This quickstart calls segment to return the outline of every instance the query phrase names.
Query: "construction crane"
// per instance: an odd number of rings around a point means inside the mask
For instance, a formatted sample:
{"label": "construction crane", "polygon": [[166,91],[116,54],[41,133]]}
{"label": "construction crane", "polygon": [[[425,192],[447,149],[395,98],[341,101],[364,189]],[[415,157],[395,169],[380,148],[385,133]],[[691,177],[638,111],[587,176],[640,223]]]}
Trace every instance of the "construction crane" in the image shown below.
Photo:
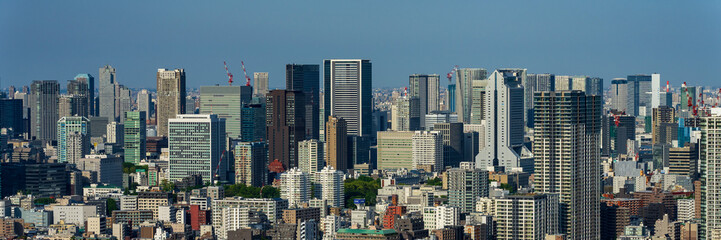
{"label": "construction crane", "polygon": [[241,61],[242,68],[245,76],[246,82],[246,86],[251,86],[250,83],[250,79],[247,74],[246,69],[244,65],[244,63],[245,62]]}
{"label": "construction crane", "polygon": [[228,81],[230,87],[231,85],[232,87],[233,77],[232,73],[230,73],[226,63],[224,60],[224,65],[226,72],[227,75],[229,79]]}
{"label": "construction crane", "polygon": [[450,84],[450,82],[452,82],[453,75],[458,73],[457,72],[457,71],[459,67],[458,65],[455,65],[451,71],[452,72],[447,73],[447,78]]}
{"label": "construction crane", "polygon": [[219,169],[221,165],[223,158],[227,150],[225,150],[221,153],[220,158],[218,164],[215,171],[214,175],[213,176],[215,185],[216,184],[218,184],[219,178]]}

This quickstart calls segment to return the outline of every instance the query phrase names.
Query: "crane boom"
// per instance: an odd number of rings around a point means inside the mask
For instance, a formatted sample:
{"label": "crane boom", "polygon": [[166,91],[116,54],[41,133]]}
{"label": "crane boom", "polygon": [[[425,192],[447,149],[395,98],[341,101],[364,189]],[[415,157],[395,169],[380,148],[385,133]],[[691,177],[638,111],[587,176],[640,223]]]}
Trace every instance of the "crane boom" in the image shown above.
{"label": "crane boom", "polygon": [[244,63],[245,62],[241,61],[242,68],[246,79],[246,86],[250,86],[250,79],[247,74],[246,69],[244,65]]}
{"label": "crane boom", "polygon": [[232,87],[233,77],[232,73],[230,73],[226,63],[224,60],[224,67],[226,71],[226,73],[229,79],[228,81],[229,85],[231,85]]}

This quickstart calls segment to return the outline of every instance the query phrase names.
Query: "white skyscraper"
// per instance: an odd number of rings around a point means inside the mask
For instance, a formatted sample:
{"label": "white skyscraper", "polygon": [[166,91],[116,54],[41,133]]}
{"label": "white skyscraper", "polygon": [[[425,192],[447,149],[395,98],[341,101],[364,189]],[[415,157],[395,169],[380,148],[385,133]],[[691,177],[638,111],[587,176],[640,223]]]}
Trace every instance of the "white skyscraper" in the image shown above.
{"label": "white skyscraper", "polygon": [[[226,147],[225,141],[226,137],[225,124],[225,119],[219,118],[215,115],[180,114],[168,120],[168,136],[169,157],[168,172],[170,181],[176,181],[188,176],[194,175],[198,175],[202,176],[204,182],[213,182],[216,173],[221,181],[226,179],[228,162],[227,158],[228,154],[223,154]],[[221,161],[221,154],[225,159]]]}
{"label": "white skyscraper", "polygon": [[651,107],[653,108],[657,108],[662,105],[661,98],[661,85],[660,74],[655,73],[651,75]]}
{"label": "white skyscraper", "polygon": [[343,208],[345,203],[344,198],[343,172],[335,170],[332,166],[325,166],[318,174],[318,179],[321,185],[321,200],[327,200],[328,205],[332,207],[338,207]]}
{"label": "white skyscraper", "polygon": [[522,118],[524,109],[524,90],[521,84],[522,78],[525,74],[525,69],[500,69],[493,72],[488,79],[484,112],[486,127],[484,145],[476,157],[476,167],[486,169],[499,166],[504,167],[506,171],[516,171],[533,172],[533,160],[531,152],[524,145],[524,119]]}
{"label": "white skyscraper", "polygon": [[281,175],[281,186],[280,190],[281,198],[288,200],[288,203],[291,208],[298,207],[303,203],[308,201],[310,198],[310,182],[308,178],[308,175],[297,168],[292,168]]}
{"label": "white skyscraper", "polygon": [[309,140],[305,140],[298,143],[298,163],[300,171],[304,172],[309,176],[309,180],[314,183],[316,182],[315,176],[317,172],[321,171],[325,165],[324,158],[323,142],[316,139],[311,139]]}
{"label": "white skyscraper", "polygon": [[443,142],[442,135],[437,131],[416,131],[412,138],[413,169],[419,169],[419,166],[433,166],[434,171],[441,171],[444,162],[443,155]]}
{"label": "white skyscraper", "polygon": [[701,217],[705,220],[705,229],[700,230],[699,239],[703,239],[704,235],[710,239],[713,232],[721,231],[721,201],[721,108],[712,108],[710,116],[701,118],[701,142],[700,151],[701,175],[702,186],[705,186],[705,192],[702,187]]}

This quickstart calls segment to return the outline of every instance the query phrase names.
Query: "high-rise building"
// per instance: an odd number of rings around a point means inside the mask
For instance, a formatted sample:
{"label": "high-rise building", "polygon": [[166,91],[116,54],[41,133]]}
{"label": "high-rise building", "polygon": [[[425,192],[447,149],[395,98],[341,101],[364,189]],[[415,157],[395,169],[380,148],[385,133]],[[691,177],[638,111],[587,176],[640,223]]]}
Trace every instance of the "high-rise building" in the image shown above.
{"label": "high-rise building", "polygon": [[331,166],[335,169],[341,171],[346,171],[354,166],[349,165],[348,154],[348,149],[347,122],[342,118],[335,116],[329,116],[325,126],[326,134],[325,132],[326,142],[326,150],[325,161],[328,166]]}
{"label": "high-rise building", "polygon": [[301,206],[302,203],[307,202],[310,198],[310,183],[308,175],[297,168],[291,168],[291,169],[281,174],[281,186],[280,190],[281,198],[288,200],[289,207],[293,208]]}
{"label": "high-rise building", "polygon": [[53,80],[38,80],[31,83],[31,93],[29,98],[30,116],[30,122],[31,136],[38,140],[49,141],[56,140],[57,132],[56,128],[59,117],[58,114],[58,103],[59,85],[57,81]]}
{"label": "high-rise building", "polygon": [[88,117],[96,115],[95,96],[95,86],[94,77],[89,74],[85,73],[76,75],[73,81],[74,82],[73,86],[72,91],[70,85],[68,88],[68,94],[71,94],[84,96],[84,98],[87,102],[87,114],[82,116]]}
{"label": "high-rise building", "polygon": [[156,113],[157,123],[157,136],[168,136],[168,119],[174,118],[179,114],[186,114],[186,81],[184,69],[177,69],[173,70],[163,69],[158,69],[157,74],[157,109]]}
{"label": "high-rise building", "polygon": [[17,136],[21,136],[25,133],[27,133],[27,129],[25,127],[26,122],[24,116],[24,111],[27,111],[23,105],[23,99],[0,99],[0,112],[3,114],[0,114],[0,128],[8,128],[13,130],[13,135]]}
{"label": "high-rise building", "polygon": [[686,143],[686,146],[682,147],[673,147],[669,149],[668,155],[669,169],[668,174],[681,175],[686,175],[693,179],[696,178],[698,158],[698,150],[697,143]]}
{"label": "high-rise building", "polygon": [[325,105],[324,109],[326,117],[331,115],[345,119],[347,126],[348,135],[370,136],[372,129],[372,111],[373,107],[372,98],[372,65],[370,60],[350,59],[333,59],[329,60],[324,60],[324,81]]}
{"label": "high-rise building", "polygon": [[701,175],[701,202],[700,206],[703,223],[699,228],[699,239],[706,239],[706,235],[710,237],[712,232],[721,230],[721,211],[717,211],[721,208],[721,143],[721,108],[712,108],[709,116],[701,118],[700,128],[701,127],[700,153]]}
{"label": "high-rise building", "polygon": [[[409,76],[409,96],[418,98],[418,102],[419,116],[424,116],[429,113],[435,111],[440,110],[439,98],[440,80],[439,75],[435,74],[428,75],[426,74],[414,74]],[[420,118],[420,126],[425,126],[424,118]]]}
{"label": "high-rise building", "polygon": [[266,97],[266,137],[269,148],[269,162],[277,160],[283,164],[283,169],[289,169],[293,167],[297,167],[298,156],[297,147],[299,141],[305,140],[305,98],[303,93],[299,91],[277,90],[272,90]]}
{"label": "high-rise building", "polygon": [[413,169],[431,169],[434,171],[439,172],[443,170],[444,162],[443,154],[444,152],[443,139],[441,133],[437,131],[416,131],[412,138]]}
{"label": "high-rise building", "polygon": [[674,108],[667,106],[663,106],[661,107],[653,109],[652,122],[652,144],[671,144],[673,140],[677,140],[678,134],[678,123],[676,123],[676,113]]}
{"label": "high-rise building", "polygon": [[123,125],[124,131],[124,152],[125,162],[128,162],[136,164],[140,163],[141,160],[145,158],[146,152],[146,125],[145,112],[139,111],[134,111],[130,112],[125,112],[125,121]]}
{"label": "high-rise building", "polygon": [[300,171],[307,173],[311,182],[316,182],[316,173],[322,170],[325,165],[323,142],[316,139],[308,139],[310,140],[305,140],[298,143],[299,154],[298,159],[298,163]]}
{"label": "high-rise building", "polygon": [[411,131],[420,130],[421,124],[421,112],[419,106],[420,99],[418,97],[414,97],[405,95],[398,98],[395,103],[392,107],[392,129],[395,131]]}
{"label": "high-rise building", "polygon": [[440,132],[443,140],[443,157],[444,163],[442,166],[438,166],[439,170],[448,167],[458,167],[460,163],[464,157],[464,145],[463,140],[464,136],[463,129],[463,123],[436,123],[433,130]]}
{"label": "high-rise building", "polygon": [[343,172],[337,170],[331,166],[325,166],[318,174],[318,180],[321,186],[321,199],[327,201],[327,203],[330,207],[334,207],[343,208],[345,204],[344,193],[343,176],[344,176]]}
{"label": "high-rise building", "polygon": [[269,88],[268,87],[269,78],[268,76],[268,72],[254,72],[253,74],[254,78],[253,91],[253,96],[258,97],[265,97],[265,96],[268,92]]}
{"label": "high-rise building", "polygon": [[286,64],[286,90],[303,91],[305,98],[305,135],[306,139],[319,139],[319,126],[320,122],[319,115],[319,105],[320,101],[319,92],[319,81],[320,77],[319,72],[319,65],[315,64]]}
{"label": "high-rise building", "polygon": [[[652,75],[639,74],[637,75],[631,75],[627,76],[628,87],[629,91],[629,110],[632,106],[634,111],[628,111],[630,115],[639,116],[645,116],[649,114],[651,110],[651,101],[652,81]],[[645,112],[639,112],[641,106],[646,107],[647,111]]]}
{"label": "high-rise building", "polygon": [[113,121],[117,120],[117,116],[115,115],[116,83],[116,69],[108,65],[99,68],[99,75],[98,88],[99,92],[98,107],[98,116],[102,117],[106,117],[109,121]]}
{"label": "high-rise building", "polygon": [[[266,113],[265,102],[260,103],[255,103],[243,104],[241,111],[241,141],[247,142],[258,141],[264,141],[266,137]],[[265,98],[263,96],[263,101]]]}
{"label": "high-rise building", "polygon": [[462,213],[466,213],[473,212],[477,201],[479,197],[487,197],[489,193],[488,186],[488,171],[476,168],[474,169],[468,169],[454,168],[447,171],[448,181],[449,206],[459,207]]}
{"label": "high-rise building", "polygon": [[600,239],[599,218],[600,184],[600,151],[599,147],[602,105],[600,96],[589,96],[581,91],[535,92],[534,102],[535,108],[534,114],[536,121],[534,127],[535,182],[534,186],[539,193],[554,193],[559,194],[560,204],[560,233],[565,234],[570,239]]}
{"label": "high-rise building", "polygon": [[267,181],[268,151],[267,145],[263,142],[240,142],[235,145],[233,152],[235,159],[235,183],[238,184],[247,184],[246,185],[259,187],[264,185]]}
{"label": "high-rise building", "polygon": [[484,119],[485,121],[485,110],[486,88],[488,84],[488,80],[473,80],[472,83],[472,98],[471,105],[470,124],[481,124]]}
{"label": "high-rise building", "polygon": [[250,87],[246,86],[200,86],[200,114],[215,114],[226,120],[226,129],[229,138],[240,139],[242,135],[242,108],[245,103],[250,103],[252,96]]}
{"label": "high-rise building", "polygon": [[89,100],[91,88],[88,81],[92,81],[92,77],[87,74],[78,74],[74,80],[69,80],[67,86],[67,91],[69,96],[71,96],[74,101],[71,108],[75,111],[69,116],[75,115],[88,117],[91,111],[92,106],[92,102]]}
{"label": "high-rise building", "polygon": [[476,166],[485,169],[496,167],[501,167],[508,171],[516,171],[533,172],[533,162],[532,155],[524,144],[524,122],[522,117],[524,109],[524,90],[521,84],[525,76],[525,69],[500,69],[493,72],[488,80],[488,84],[486,88],[485,113],[486,127],[484,145],[476,157]]}
{"label": "high-rise building", "polygon": [[121,123],[125,121],[124,117],[124,113],[131,110],[133,104],[132,102],[130,89],[123,85],[116,84],[116,98],[115,105],[116,103],[115,111]]}
{"label": "high-rise building", "polygon": [[630,115],[634,115],[629,110],[628,103],[629,105],[629,97],[628,80],[621,78],[616,78],[611,81],[611,109],[616,110],[622,112],[629,112]]}
{"label": "high-rise building", "polygon": [[454,123],[458,122],[458,117],[459,116],[454,113],[450,113],[449,111],[436,111],[429,114],[425,115],[425,124],[424,128],[425,130],[430,131],[434,130],[434,125],[437,123]]}
{"label": "high-rise building", "polygon": [[415,132],[407,131],[402,132],[394,131],[378,132],[377,151],[377,169],[389,170],[398,169],[414,169],[413,160],[412,138]]}
{"label": "high-rise building", "polygon": [[558,224],[559,202],[558,195],[552,194],[542,194],[522,195],[521,194],[492,199],[491,213],[496,223],[496,231],[498,239],[525,239],[529,240],[544,239],[547,234],[558,234]]}
{"label": "high-rise building", "polygon": [[154,110],[154,105],[152,99],[152,93],[150,92],[146,89],[141,89],[137,94],[137,105],[138,105],[137,109],[138,111],[145,112],[145,119],[149,119],[152,117]]}
{"label": "high-rise building", "polygon": [[455,99],[455,111],[458,115],[459,121],[466,123],[470,123],[471,116],[472,96],[472,86],[473,80],[485,80],[487,77],[487,73],[486,69],[480,68],[462,68],[456,70]]}
{"label": "high-rise building", "polygon": [[200,175],[205,183],[215,180],[225,181],[228,168],[227,154],[224,154],[226,149],[226,142],[225,119],[221,118],[214,114],[208,115],[181,114],[173,118],[168,120],[168,140],[169,152],[168,175],[170,181],[176,181],[188,176],[196,175]]}
{"label": "high-rise building", "polygon": [[89,122],[87,118],[80,116],[73,117],[63,117],[57,122],[58,162],[74,164],[81,158],[90,152]]}

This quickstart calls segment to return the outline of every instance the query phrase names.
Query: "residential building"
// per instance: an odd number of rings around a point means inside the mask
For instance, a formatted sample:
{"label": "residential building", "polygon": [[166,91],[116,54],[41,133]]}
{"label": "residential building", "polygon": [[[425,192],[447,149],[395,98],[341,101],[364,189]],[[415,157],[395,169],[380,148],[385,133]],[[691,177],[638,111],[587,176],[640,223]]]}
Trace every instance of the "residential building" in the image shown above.
{"label": "residential building", "polygon": [[462,213],[472,212],[478,197],[487,197],[489,193],[488,186],[488,173],[486,170],[478,169],[466,169],[454,168],[447,171],[446,172],[448,176],[448,188],[449,206],[459,207]]}
{"label": "residential building", "polygon": [[448,206],[437,206],[433,207],[425,207],[422,212],[423,218],[424,228],[429,230],[438,229],[442,229],[448,226],[453,226],[460,225],[460,208],[456,207]]}
{"label": "residential building", "polygon": [[280,180],[281,184],[280,190],[281,198],[288,200],[289,207],[293,208],[301,206],[301,204],[307,202],[310,198],[311,189],[308,175],[297,168],[291,168],[291,169],[281,174]]}
{"label": "residential building", "polygon": [[348,171],[346,170],[353,167],[353,165],[349,163],[348,152],[349,144],[348,146],[347,125],[345,119],[334,116],[328,116],[325,128],[326,148],[325,162],[329,166],[331,166],[335,169],[342,171]]}
{"label": "residential building", "polygon": [[444,166],[443,150],[444,148],[442,136],[439,131],[416,131],[412,138],[412,143],[413,169],[430,168],[434,171],[439,172],[443,170],[440,166]]}
{"label": "residential building", "polygon": [[233,152],[235,167],[235,175],[234,179],[236,184],[246,184],[246,185],[259,187],[264,185],[267,181],[268,151],[267,145],[263,142],[240,142],[235,145]]}
{"label": "residential building", "polygon": [[546,235],[558,234],[558,226],[559,200],[557,195],[553,194],[532,194],[524,195],[518,194],[500,198],[493,198],[493,203],[491,215],[493,215],[496,223],[496,232],[498,239],[517,239],[540,240],[546,239]]}
{"label": "residential building", "polygon": [[405,96],[398,97],[392,107],[392,117],[391,122],[392,130],[397,131],[411,131],[420,130],[421,124],[425,119],[421,120],[422,113],[420,109],[420,100],[418,97],[403,95]]}
{"label": "residential building", "polygon": [[159,206],[165,206],[169,205],[173,203],[172,198],[172,194],[165,192],[139,192],[137,199],[137,210],[148,210],[152,211],[153,215],[153,219],[158,219],[159,213]]}
{"label": "residential building", "polygon": [[157,125],[158,128],[157,133],[158,136],[168,136],[168,120],[176,117],[177,114],[186,114],[186,81],[184,69],[176,69],[172,70],[164,69],[158,69],[157,74],[157,109],[156,113]]}
{"label": "residential building", "polygon": [[309,181],[314,183],[317,181],[315,176],[317,172],[321,171],[326,164],[324,158],[323,142],[316,139],[309,139],[298,143],[299,153],[299,169],[304,173],[308,174]]}
{"label": "residential building", "polygon": [[86,154],[90,154],[89,122],[87,118],[80,116],[76,116],[72,117],[64,117],[57,121],[57,137],[58,145],[57,150],[58,162],[65,162],[74,164]]}
{"label": "residential building", "polygon": [[700,206],[701,217],[705,223],[699,226],[699,239],[704,239],[708,236],[710,237],[712,232],[721,230],[721,211],[713,211],[721,208],[721,112],[721,108],[711,108],[710,116],[702,117],[700,126],[701,130],[700,152],[701,186],[701,202]]}
{"label": "residential building", "polygon": [[321,199],[326,200],[328,205],[331,207],[343,208],[345,204],[344,193],[344,186],[343,181],[344,175],[342,171],[337,170],[331,166],[325,166],[318,174],[318,180],[321,186]]}

